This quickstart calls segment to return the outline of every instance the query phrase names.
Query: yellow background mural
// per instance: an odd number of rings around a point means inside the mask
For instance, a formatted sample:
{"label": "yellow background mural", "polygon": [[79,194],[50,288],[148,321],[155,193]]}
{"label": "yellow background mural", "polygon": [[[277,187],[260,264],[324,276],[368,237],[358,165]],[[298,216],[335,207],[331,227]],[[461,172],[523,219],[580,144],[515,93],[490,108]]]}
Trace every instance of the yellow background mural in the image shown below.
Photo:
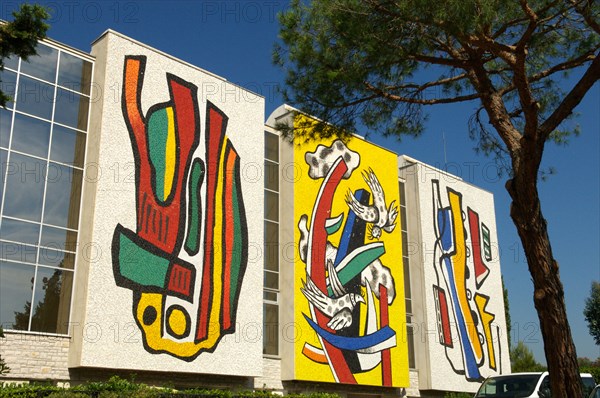
{"label": "yellow background mural", "polygon": [[[294,159],[299,178],[294,185],[294,217],[296,226],[294,238],[297,246],[294,274],[294,319],[299,335],[294,344],[295,378],[301,380],[401,387],[409,384],[399,203],[399,187],[397,169],[397,155],[358,138],[354,138],[345,143],[335,138],[294,146]],[[348,230],[354,225],[353,237],[348,240]],[[305,123],[306,119],[300,115],[295,122]],[[364,241],[356,232],[364,230]],[[325,281],[319,281],[319,275],[325,275]],[[353,266],[355,271],[348,274]]]}

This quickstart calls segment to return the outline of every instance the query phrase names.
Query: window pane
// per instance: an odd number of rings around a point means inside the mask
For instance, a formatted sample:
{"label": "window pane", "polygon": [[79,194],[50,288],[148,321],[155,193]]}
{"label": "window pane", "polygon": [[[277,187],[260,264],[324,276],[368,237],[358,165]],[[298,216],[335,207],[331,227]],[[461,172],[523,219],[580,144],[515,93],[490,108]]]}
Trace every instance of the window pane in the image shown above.
{"label": "window pane", "polygon": [[406,205],[405,188],[405,183],[401,182],[399,184],[399,190],[400,204],[401,206],[405,206]]}
{"label": "window pane", "polygon": [[90,88],[92,64],[89,62],[61,51],[59,65],[58,85],[89,95]]}
{"label": "window pane", "polygon": [[14,70],[17,71],[18,67],[19,57],[15,55],[10,56],[2,60],[5,68],[9,68]]}
{"label": "window pane", "polygon": [[87,122],[89,106],[89,98],[76,93],[59,88],[57,92],[56,105],[54,120],[55,122],[83,130],[87,130]]}
{"label": "window pane", "polygon": [[70,269],[74,269],[74,264],[75,254],[41,247],[39,251],[38,263],[40,264],[57,267]]}
{"label": "window pane", "polygon": [[56,75],[56,68],[58,57],[58,51],[55,49],[39,43],[36,48],[37,55],[29,57],[27,61],[22,62],[21,67],[21,72],[44,80],[50,82],[54,83]]}
{"label": "window pane", "polygon": [[[0,91],[1,91],[12,99],[14,99],[16,90],[17,73],[5,70],[0,72]],[[13,108],[13,101],[11,100],[6,103],[7,108]]]}
{"label": "window pane", "polygon": [[0,237],[4,240],[19,242],[33,245],[37,245],[39,239],[40,225],[35,223],[31,223],[4,218],[2,220],[0,233]]}
{"label": "window pane", "polygon": [[405,205],[399,208],[401,212],[404,216],[405,217],[401,217],[400,224],[401,230],[403,231],[407,231],[407,213]]}
{"label": "window pane", "polygon": [[264,287],[269,289],[278,290],[279,288],[279,282],[278,284],[279,275],[280,274],[268,271],[264,271]]}
{"label": "window pane", "polygon": [[263,307],[264,330],[263,337],[263,354],[268,355],[278,355],[278,347],[279,335],[278,331],[279,327],[278,306],[277,305],[265,303]]}
{"label": "window pane", "polygon": [[278,293],[276,292],[267,291],[263,291],[263,299],[265,300],[277,302],[278,300]]}
{"label": "window pane", "polygon": [[407,214],[406,207],[400,207],[401,226],[401,229],[406,230],[406,224]]}
{"label": "window pane", "polygon": [[411,369],[415,369],[416,364],[415,363],[415,356],[414,335],[415,331],[412,325],[408,325],[407,328],[407,344],[408,348],[409,364],[409,368]]}
{"label": "window pane", "polygon": [[411,298],[410,297],[412,296],[411,292],[410,283],[410,270],[408,262],[403,261],[404,277],[404,281],[405,297]]}
{"label": "window pane", "polygon": [[76,245],[77,233],[74,231],[69,231],[64,229],[47,226],[42,226],[42,234],[40,242],[40,246],[45,246],[54,249],[71,251],[75,251]]}
{"label": "window pane", "polygon": [[51,146],[50,159],[59,162],[73,165],[79,167],[83,167],[85,152],[86,135],[87,134],[80,132],[56,125],[54,125],[52,136],[52,142]]}
{"label": "window pane", "polygon": [[279,271],[279,251],[278,228],[278,224],[270,222],[265,222],[265,251],[264,268],[275,272]]}
{"label": "window pane", "polygon": [[21,243],[4,242],[0,241],[0,260],[10,260],[19,262],[34,263],[36,262],[37,254],[37,247],[28,245]]}
{"label": "window pane", "polygon": [[21,75],[19,82],[16,109],[23,112],[49,120],[51,119],[54,99],[54,86]]}
{"label": "window pane", "polygon": [[406,298],[405,301],[405,309],[407,314],[412,314],[412,302],[410,298]]}
{"label": "window pane", "polygon": [[277,135],[271,133],[265,132],[265,158],[273,161],[278,162],[279,160],[279,139]]}
{"label": "window pane", "polygon": [[401,237],[402,235],[402,254],[404,255],[408,255],[408,249],[409,245],[408,244],[408,234],[406,230],[402,230]]}
{"label": "window pane", "polygon": [[23,330],[27,330],[29,321],[35,267],[29,265],[0,261],[0,322],[4,329]]}
{"label": "window pane", "polygon": [[16,113],[14,121],[13,136],[11,144],[12,149],[37,156],[47,158],[50,135],[50,123],[42,120],[23,115]]}
{"label": "window pane", "polygon": [[279,221],[279,211],[278,206],[279,204],[278,199],[278,194],[269,191],[265,191],[265,200],[264,217],[269,220],[274,221]]}
{"label": "window pane", "polygon": [[50,163],[48,168],[48,172],[46,194],[46,200],[44,212],[44,223],[75,229],[78,225],[79,209],[81,190],[82,170],[76,169],[66,166]]}
{"label": "window pane", "polygon": [[52,269],[43,267],[38,267],[35,290],[31,327],[32,331],[66,334],[68,329],[68,321],[73,281],[73,271]]}
{"label": "window pane", "polygon": [[5,150],[0,150],[0,207],[1,207],[3,200],[3,191],[5,179],[5,177],[7,169],[7,158],[8,152]]}
{"label": "window pane", "polygon": [[0,147],[8,148],[10,136],[10,132],[12,120],[12,112],[4,109],[0,107]]}
{"label": "window pane", "polygon": [[265,161],[265,188],[275,191],[279,191],[279,175],[278,164],[269,161]]}
{"label": "window pane", "polygon": [[12,153],[7,168],[7,177],[4,210],[4,215],[31,221],[40,221],[46,169],[46,162],[23,155]]}

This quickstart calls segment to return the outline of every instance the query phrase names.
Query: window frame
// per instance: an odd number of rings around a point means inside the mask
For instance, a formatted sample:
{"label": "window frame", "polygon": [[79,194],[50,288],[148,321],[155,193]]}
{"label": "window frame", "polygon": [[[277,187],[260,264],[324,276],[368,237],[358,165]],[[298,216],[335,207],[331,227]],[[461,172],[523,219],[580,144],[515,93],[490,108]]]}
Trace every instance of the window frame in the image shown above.
{"label": "window frame", "polygon": [[[401,236],[402,256],[402,262],[404,282],[406,322],[407,346],[409,365],[409,369],[416,370],[416,353],[414,339],[415,326],[413,321],[414,315],[412,292],[413,292],[411,280],[410,264],[410,257],[408,252],[409,230],[407,213],[408,209],[406,197],[406,181],[401,178],[398,179],[399,187],[399,201],[400,223]],[[407,310],[410,305],[410,311]]]}
{"label": "window frame", "polygon": [[[267,240],[265,239],[263,243],[264,258],[263,265],[263,320],[262,324],[263,330],[263,358],[281,359],[281,340],[279,335],[279,331],[281,320],[280,306],[281,300],[281,277],[280,262],[281,258],[279,250],[280,244],[281,222],[281,215],[280,200],[281,190],[280,167],[281,147],[279,134],[266,128],[264,130],[264,176],[263,193],[264,208],[266,209],[266,202],[267,194],[270,193],[277,195],[277,202],[276,209],[277,215],[277,220],[267,218],[266,210],[263,216],[263,226],[264,230],[263,237],[266,238],[266,229],[269,222],[277,227],[277,271],[267,269],[266,264],[267,257],[266,253],[267,247]],[[277,325],[275,329],[275,333],[267,332],[266,327],[266,320],[264,316],[267,305],[276,306],[277,312]],[[266,176],[267,168],[267,163],[276,166],[278,182],[277,183],[277,191],[267,187],[268,182]],[[271,335],[276,336],[277,354],[272,354],[265,353],[265,339]],[[277,155],[277,159],[268,158],[267,137],[274,138],[272,141],[277,143],[277,147],[274,151]],[[265,283],[267,273],[277,275],[277,289],[267,287]],[[265,299],[265,293],[275,294],[275,300]]]}
{"label": "window frame", "polygon": [[[0,181],[3,185],[1,193],[3,197],[0,206],[0,232],[3,218],[39,225],[39,232],[37,244],[33,245],[36,249],[35,264],[24,263],[34,267],[33,288],[31,294],[31,307],[36,303],[36,288],[38,280],[38,270],[55,270],[65,273],[71,273],[72,282],[69,293],[68,316],[65,333],[38,331],[31,330],[33,313],[33,307],[29,312],[28,330],[13,329],[9,327],[4,327],[5,331],[12,333],[64,337],[72,337],[72,323],[74,296],[78,273],[78,243],[82,226],[81,212],[84,193],[86,163],[92,107],[92,97],[94,89],[93,77],[96,65],[92,56],[43,39],[39,44],[49,47],[57,51],[57,63],[53,82],[49,82],[21,71],[23,59],[18,58],[15,69],[7,65],[6,70],[16,73],[16,82],[12,108],[5,109],[11,113],[11,118],[8,143],[6,148],[1,149],[6,152],[6,163],[9,165],[12,153],[33,157],[46,163],[46,173],[44,182],[41,217],[38,223],[16,217],[4,217],[4,211],[7,180],[6,176],[9,171],[0,169],[5,174]],[[80,190],[77,204],[79,211],[76,229],[45,223],[44,218],[48,188],[48,168],[51,163],[58,166],[71,168],[71,173],[81,172]],[[11,149],[12,144],[15,116],[18,114],[50,122],[50,132],[47,153],[45,157],[36,156]],[[54,89],[52,109],[50,120],[18,110],[18,103],[19,85],[21,76],[51,85]],[[81,166],[56,161],[51,159],[52,139],[55,125],[81,133],[85,134],[85,144],[82,149],[83,155]],[[55,122],[56,98],[59,89],[68,91],[87,99],[87,118],[84,130]],[[89,94],[85,93],[86,89],[81,86],[81,92],[59,84],[58,79],[60,71],[60,58],[63,53],[76,57],[90,64],[89,73]],[[41,240],[44,226],[65,230],[66,234],[73,232],[78,233],[72,250],[67,250],[66,246],[61,248],[41,246]],[[42,250],[53,250],[73,256],[73,268],[54,266],[40,263],[40,257]],[[6,262],[19,264],[24,262],[6,259],[2,259]],[[28,245],[20,242],[9,241],[3,239],[2,242]],[[59,330],[58,324],[56,330]]]}

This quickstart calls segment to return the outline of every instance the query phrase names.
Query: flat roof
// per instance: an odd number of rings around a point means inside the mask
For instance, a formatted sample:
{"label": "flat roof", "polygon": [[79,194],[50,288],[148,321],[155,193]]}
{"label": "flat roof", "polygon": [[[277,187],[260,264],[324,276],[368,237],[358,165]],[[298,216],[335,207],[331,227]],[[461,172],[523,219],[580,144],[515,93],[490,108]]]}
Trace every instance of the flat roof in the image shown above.
{"label": "flat roof", "polygon": [[109,34],[112,34],[140,46],[152,51],[160,55],[170,59],[215,78],[228,83],[243,90],[262,98],[266,98],[261,94],[257,93],[242,86],[238,84],[232,82],[223,77],[188,62],[180,59],[174,56],[163,51],[157,49],[144,43],[109,28],[110,29],[105,30],[102,34],[91,43],[92,47],[99,41]]}

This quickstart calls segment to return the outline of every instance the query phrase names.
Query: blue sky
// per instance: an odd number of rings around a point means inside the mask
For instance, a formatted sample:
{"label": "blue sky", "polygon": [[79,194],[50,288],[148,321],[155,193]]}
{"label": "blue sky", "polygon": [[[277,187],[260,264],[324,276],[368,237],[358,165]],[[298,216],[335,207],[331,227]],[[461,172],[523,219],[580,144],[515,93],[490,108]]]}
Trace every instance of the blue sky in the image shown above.
{"label": "blue sky", "polygon": [[[52,14],[49,37],[81,50],[89,51],[91,44],[101,33],[110,28],[183,60],[203,68],[264,96],[266,100],[266,116],[283,102],[275,87],[283,82],[283,73],[271,63],[272,48],[278,33],[277,13],[285,8],[288,2],[283,0],[177,1],[117,1],[113,0],[91,1],[37,1],[48,6]],[[585,300],[589,295],[592,280],[600,280],[600,83],[597,83],[576,110],[581,115],[574,121],[581,126],[582,136],[572,139],[567,147],[547,146],[542,165],[555,168],[558,172],[539,184],[543,212],[547,220],[555,257],[558,261],[565,290],[567,311],[579,357],[600,358],[600,349],[590,336],[582,313]],[[494,193],[502,270],[509,293],[513,341],[522,340],[532,349],[538,361],[545,362],[541,334],[532,298],[533,287],[516,230],[509,217],[509,198],[504,188],[505,178],[497,178],[494,161],[473,152],[474,143],[468,139],[467,123],[476,103],[427,108],[430,118],[425,132],[418,140],[405,138],[402,142],[369,135],[372,141],[455,174],[470,182]],[[21,1],[3,0],[0,6],[0,19],[10,19],[10,13]]]}

